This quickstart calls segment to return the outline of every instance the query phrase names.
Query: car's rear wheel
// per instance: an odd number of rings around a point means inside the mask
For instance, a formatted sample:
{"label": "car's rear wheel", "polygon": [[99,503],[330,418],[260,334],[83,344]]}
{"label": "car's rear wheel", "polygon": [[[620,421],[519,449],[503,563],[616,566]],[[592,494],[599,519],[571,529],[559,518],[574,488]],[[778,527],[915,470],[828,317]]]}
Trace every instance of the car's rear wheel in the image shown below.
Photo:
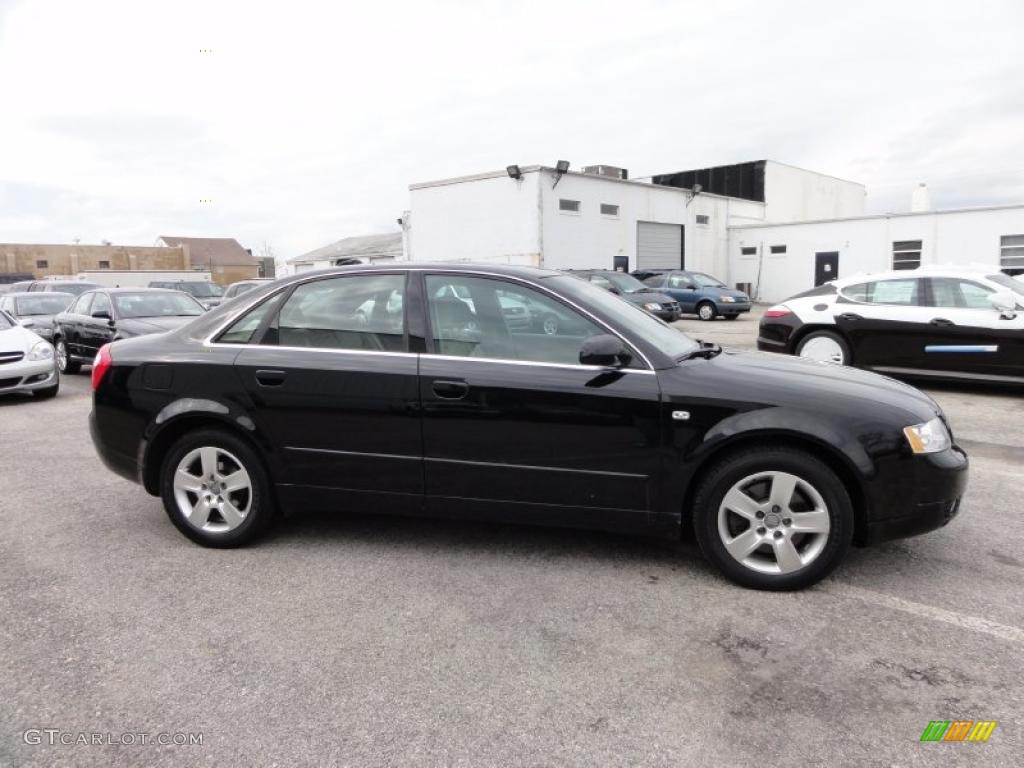
{"label": "car's rear wheel", "polygon": [[716,316],[716,307],[710,302],[705,301],[697,305],[697,316],[703,321],[712,321]]}
{"label": "car's rear wheel", "polygon": [[55,352],[57,360],[58,369],[61,374],[74,374],[80,372],[81,364],[71,359],[65,342],[63,338],[58,338],[55,342]]}
{"label": "car's rear wheel", "polygon": [[175,443],[165,457],[161,470],[161,494],[165,509],[173,524],[190,539],[205,546],[226,548],[248,543],[262,533],[272,522],[274,510],[267,477],[262,463],[252,448],[243,440],[229,433],[210,429],[205,429],[186,434]]}
{"label": "car's rear wheel", "polygon": [[732,314],[730,315],[725,315],[725,319],[730,320],[735,320],[740,316],[737,314]]}
{"label": "car's rear wheel", "polygon": [[841,562],[849,548],[853,532],[853,507],[844,485],[829,467],[809,453],[785,447],[769,448],[747,449],[718,463],[702,481],[694,501],[694,523],[696,536],[703,552],[728,579],[748,588],[772,590],[799,589],[815,583],[827,575]]}
{"label": "car's rear wheel", "polygon": [[830,331],[817,331],[806,336],[798,345],[796,352],[798,356],[820,361],[836,363],[842,365],[850,365],[851,358],[849,346],[845,340],[837,334]]}

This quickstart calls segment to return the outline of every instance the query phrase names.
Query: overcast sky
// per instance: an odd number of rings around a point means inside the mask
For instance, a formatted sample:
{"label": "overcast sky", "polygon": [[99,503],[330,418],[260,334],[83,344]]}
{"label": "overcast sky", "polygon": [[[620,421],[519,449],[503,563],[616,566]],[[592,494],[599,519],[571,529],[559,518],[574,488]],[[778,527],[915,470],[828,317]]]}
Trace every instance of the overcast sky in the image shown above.
{"label": "overcast sky", "polygon": [[266,241],[280,257],[290,257],[345,236],[395,230],[413,182],[534,163],[611,164],[627,167],[633,177],[768,157],[866,183],[871,211],[907,210],[913,185],[927,181],[936,207],[1024,201],[1024,1],[736,2],[545,1],[287,2],[0,0],[0,241],[151,244],[159,234],[235,237],[258,253]]}

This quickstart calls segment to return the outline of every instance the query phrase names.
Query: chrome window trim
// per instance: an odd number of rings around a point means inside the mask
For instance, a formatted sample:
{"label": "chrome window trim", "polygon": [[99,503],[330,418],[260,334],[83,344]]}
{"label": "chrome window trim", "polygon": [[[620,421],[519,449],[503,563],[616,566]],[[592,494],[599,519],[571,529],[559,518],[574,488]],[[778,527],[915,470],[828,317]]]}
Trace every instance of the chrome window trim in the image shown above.
{"label": "chrome window trim", "polygon": [[514,360],[498,358],[457,356],[433,353],[420,353],[421,357],[433,360],[449,360],[463,362],[480,362],[494,364],[502,364],[524,366],[535,366],[597,372],[635,373],[647,375],[656,375],[656,371],[650,369],[628,368],[617,368],[577,364]]}
{"label": "chrome window trim", "polygon": [[[221,334],[246,312],[282,293],[307,283],[319,280],[350,276],[374,274],[404,274],[411,270],[437,275],[444,275],[449,271],[431,272],[431,264],[422,264],[415,267],[404,267],[392,269],[355,269],[341,273],[319,274],[291,282],[259,299],[241,307],[199,342],[206,347],[223,346],[241,349],[248,346],[261,346],[257,345],[214,342],[213,339]],[[534,282],[500,273],[477,269],[451,270],[451,274],[480,276],[515,282],[543,292],[572,307],[618,338],[642,360],[648,372],[655,373],[655,367],[643,352],[625,338],[615,329],[572,300]],[[342,352],[361,352],[370,354],[413,355],[418,353],[381,352],[368,350],[335,350],[317,347],[285,347],[274,345],[279,349],[294,349]],[[510,361],[493,359],[492,362],[509,362],[526,364],[553,365],[591,369],[606,370],[600,367],[565,364],[532,363],[528,361]],[[474,360],[481,360],[486,358],[464,358]],[[640,370],[623,368],[615,370]],[[438,357],[454,357],[442,355]]]}

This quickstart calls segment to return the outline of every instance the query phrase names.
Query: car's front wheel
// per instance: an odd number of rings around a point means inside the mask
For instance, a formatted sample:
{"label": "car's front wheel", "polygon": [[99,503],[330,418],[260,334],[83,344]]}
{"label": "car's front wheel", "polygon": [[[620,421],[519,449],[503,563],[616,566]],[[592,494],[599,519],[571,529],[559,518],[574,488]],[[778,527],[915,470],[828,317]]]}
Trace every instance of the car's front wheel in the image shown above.
{"label": "car's front wheel", "polygon": [[63,338],[58,338],[55,343],[55,352],[57,360],[58,369],[61,374],[75,374],[79,372],[81,364],[71,359],[65,342]]}
{"label": "car's front wheel", "polygon": [[836,363],[840,365],[850,365],[851,357],[849,346],[845,340],[837,334],[830,331],[818,331],[810,334],[800,341],[795,352],[798,356],[819,361]]}
{"label": "car's front wheel", "polygon": [[243,440],[229,433],[212,429],[205,429],[186,434],[177,441],[166,455],[161,470],[161,494],[165,509],[173,524],[187,537],[204,546],[227,548],[248,543],[267,529],[274,516],[273,503],[264,466],[254,450]]}
{"label": "car's front wheel", "polygon": [[718,463],[702,481],[694,501],[694,522],[696,537],[705,555],[729,579],[750,589],[788,590],[806,587],[822,579],[842,561],[851,543],[853,531],[853,507],[844,485],[828,466],[807,452],[785,447],[747,449]]}
{"label": "car's front wheel", "polygon": [[710,302],[702,302],[697,307],[697,316],[703,321],[710,321],[714,319],[717,314],[715,306]]}

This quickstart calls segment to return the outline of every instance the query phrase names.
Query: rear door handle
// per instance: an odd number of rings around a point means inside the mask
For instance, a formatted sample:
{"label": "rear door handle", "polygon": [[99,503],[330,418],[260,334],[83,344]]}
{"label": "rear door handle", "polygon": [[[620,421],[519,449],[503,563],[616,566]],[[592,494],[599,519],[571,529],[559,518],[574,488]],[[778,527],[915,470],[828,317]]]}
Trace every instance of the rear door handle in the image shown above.
{"label": "rear door handle", "polygon": [[853,313],[844,313],[839,315],[838,314],[838,319],[843,321],[850,322],[858,321],[864,319],[860,315]]}
{"label": "rear door handle", "polygon": [[286,378],[286,372],[279,370],[257,370],[255,377],[258,384],[263,387],[274,387],[281,386],[284,382]]}
{"label": "rear door handle", "polygon": [[935,326],[946,327],[955,325],[954,322],[944,318],[935,318],[930,321],[930,325]]}
{"label": "rear door handle", "polygon": [[435,380],[432,384],[432,389],[434,393],[438,398],[448,400],[460,400],[466,397],[469,392],[469,386],[465,381],[453,380]]}

